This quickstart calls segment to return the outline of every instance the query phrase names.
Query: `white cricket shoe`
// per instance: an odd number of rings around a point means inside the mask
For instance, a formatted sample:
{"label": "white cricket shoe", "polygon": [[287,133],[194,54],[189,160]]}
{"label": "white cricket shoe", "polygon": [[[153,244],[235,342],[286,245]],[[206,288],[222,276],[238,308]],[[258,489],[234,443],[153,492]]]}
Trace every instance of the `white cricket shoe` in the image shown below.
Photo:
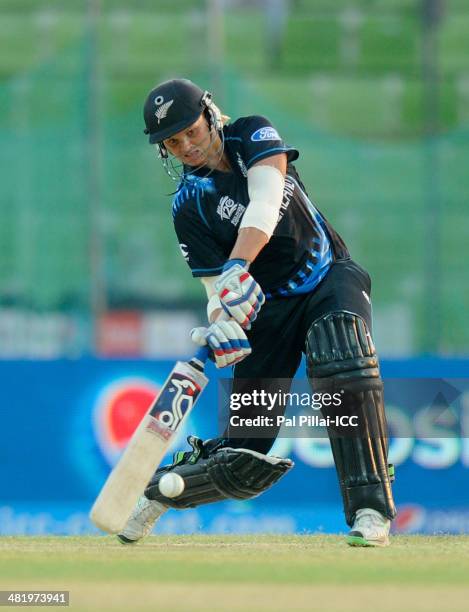
{"label": "white cricket shoe", "polygon": [[374,509],[368,508],[363,508],[356,511],[355,519],[352,527],[346,538],[348,544],[352,546],[361,546],[363,547],[378,546],[384,547],[389,545],[389,534],[391,521]]}
{"label": "white cricket shoe", "polygon": [[151,532],[157,520],[168,510],[168,506],[162,504],[156,501],[147,499],[143,494],[139,499],[129,519],[122,532],[117,536],[121,543],[126,544],[134,544]]}

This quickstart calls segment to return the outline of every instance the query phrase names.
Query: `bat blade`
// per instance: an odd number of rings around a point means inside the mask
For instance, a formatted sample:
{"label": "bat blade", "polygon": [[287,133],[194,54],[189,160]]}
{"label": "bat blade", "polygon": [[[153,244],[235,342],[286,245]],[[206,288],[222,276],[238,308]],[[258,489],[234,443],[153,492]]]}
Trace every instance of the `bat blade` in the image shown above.
{"label": "bat blade", "polygon": [[194,362],[177,362],[157,397],[143,418],[118,462],[107,479],[90,512],[90,518],[97,527],[109,533],[119,533],[123,529],[129,518],[138,499],[144,490],[162,460],[175,436],[208,382],[207,378]]}

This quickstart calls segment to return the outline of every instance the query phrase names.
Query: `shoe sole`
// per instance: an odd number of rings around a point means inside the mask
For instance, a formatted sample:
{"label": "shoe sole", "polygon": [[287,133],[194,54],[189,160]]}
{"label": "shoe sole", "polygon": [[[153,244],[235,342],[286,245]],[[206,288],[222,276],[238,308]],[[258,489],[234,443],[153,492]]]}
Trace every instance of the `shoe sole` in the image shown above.
{"label": "shoe sole", "polygon": [[348,545],[356,547],[385,547],[389,545],[389,540],[387,539],[383,541],[375,541],[367,540],[363,537],[359,536],[352,536],[350,535],[346,537],[346,541]]}
{"label": "shoe sole", "polygon": [[133,540],[129,539],[123,535],[121,534],[117,534],[117,536],[116,536],[119,542],[124,545],[135,545],[140,540]]}

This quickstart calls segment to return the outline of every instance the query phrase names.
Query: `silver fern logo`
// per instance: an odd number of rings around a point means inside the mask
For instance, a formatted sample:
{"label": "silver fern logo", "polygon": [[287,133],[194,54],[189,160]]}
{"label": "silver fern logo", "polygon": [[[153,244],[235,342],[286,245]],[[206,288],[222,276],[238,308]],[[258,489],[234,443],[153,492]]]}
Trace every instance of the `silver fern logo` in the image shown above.
{"label": "silver fern logo", "polygon": [[182,255],[186,262],[189,262],[189,254],[188,247],[187,245],[183,243],[179,243],[180,250]]}
{"label": "silver fern logo", "polygon": [[155,98],[155,105],[158,107],[155,113],[155,116],[158,120],[158,126],[162,120],[166,117],[169,109],[174,101],[173,99],[163,104],[164,100],[163,96],[159,96]]}

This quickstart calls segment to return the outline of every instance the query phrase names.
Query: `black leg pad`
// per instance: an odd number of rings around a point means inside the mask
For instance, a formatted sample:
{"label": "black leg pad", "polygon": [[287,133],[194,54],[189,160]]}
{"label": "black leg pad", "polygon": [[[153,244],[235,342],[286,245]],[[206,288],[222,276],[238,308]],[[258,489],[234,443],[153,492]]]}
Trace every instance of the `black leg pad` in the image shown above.
{"label": "black leg pad", "polygon": [[[347,524],[352,525],[356,511],[361,508],[373,508],[392,520],[396,514],[392,494],[387,457],[388,447],[388,437],[383,395],[383,385],[379,370],[378,360],[368,327],[363,319],[354,313],[340,311],[326,315],[313,323],[308,333],[306,347],[308,366],[308,375],[315,392],[332,393],[343,391],[343,403],[339,413],[357,417],[359,428],[355,434],[350,428],[343,430],[329,427],[329,436],[342,494]],[[337,411],[333,407],[322,409],[325,416],[336,417]]]}

